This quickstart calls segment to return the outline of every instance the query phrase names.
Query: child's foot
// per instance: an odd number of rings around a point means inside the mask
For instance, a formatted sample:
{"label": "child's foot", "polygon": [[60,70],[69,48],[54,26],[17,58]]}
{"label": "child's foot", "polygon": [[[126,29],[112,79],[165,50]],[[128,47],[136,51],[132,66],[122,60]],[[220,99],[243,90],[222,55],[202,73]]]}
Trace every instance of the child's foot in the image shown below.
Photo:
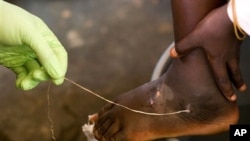
{"label": "child's foot", "polygon": [[106,105],[98,114],[95,120],[94,134],[98,140],[105,141],[137,141],[150,140],[165,137],[172,137],[188,135],[198,135],[211,134],[223,131],[228,130],[230,124],[236,123],[238,119],[238,109],[235,102],[229,102],[220,92],[216,86],[213,78],[207,67],[206,60],[198,50],[181,60],[174,60],[174,61],[166,73],[160,78],[154,81],[145,84],[133,90],[123,94],[116,98],[115,102],[140,111],[155,113],[169,113],[187,109],[189,109],[190,113],[182,113],[164,116],[155,116],[136,113],[120,107],[110,104]]}

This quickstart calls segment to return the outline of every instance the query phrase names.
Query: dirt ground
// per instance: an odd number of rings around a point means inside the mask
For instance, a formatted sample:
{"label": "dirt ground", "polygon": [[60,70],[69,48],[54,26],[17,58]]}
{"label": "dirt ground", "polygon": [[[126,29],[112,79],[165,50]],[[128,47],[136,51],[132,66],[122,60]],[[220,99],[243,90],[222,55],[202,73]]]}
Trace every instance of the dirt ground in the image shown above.
{"label": "dirt ground", "polygon": [[[21,1],[11,1],[43,19],[60,40],[65,47],[69,55],[69,65],[66,77],[98,93],[107,98],[111,99],[122,93],[149,81],[154,67],[159,58],[168,45],[173,41],[173,31],[170,5],[169,1],[163,0],[100,0],[96,1],[92,0],[25,0]],[[0,67],[0,131],[0,141],[47,141],[51,140],[50,123],[48,119],[48,101],[47,96],[50,95],[50,115],[54,123],[55,138],[59,141],[82,141],[86,140],[81,128],[82,125],[87,122],[88,115],[96,112],[107,103],[93,96],[70,83],[65,81],[63,85],[57,86],[53,85],[48,93],[49,82],[44,82],[34,89],[30,91],[23,91],[15,88],[15,75],[9,70],[3,67]],[[249,93],[240,95],[240,104],[244,106],[250,103]],[[250,78],[249,70],[250,72],[249,62],[244,62],[240,65],[244,71],[245,78]],[[243,123],[250,123],[250,119],[249,108],[245,112]],[[250,52],[246,49],[243,53],[243,60],[249,60],[248,55]],[[246,41],[245,46],[250,43]]]}
{"label": "dirt ground", "polygon": [[[43,19],[57,36],[67,50],[69,55],[69,64],[67,77],[110,99],[122,93],[138,86],[150,80],[150,77],[154,67],[161,54],[169,44],[173,41],[170,6],[168,1],[148,0],[144,1],[140,0],[103,0],[99,1],[87,0],[46,0],[25,0],[14,2],[16,4],[33,13]],[[0,67],[0,86],[1,90],[0,97],[0,109],[1,113],[0,118],[0,141],[27,141],[32,140],[41,141],[50,140],[50,124],[47,118],[47,94],[48,82],[43,83],[31,91],[23,91],[15,88],[15,75],[6,68]],[[85,138],[81,130],[81,126],[87,122],[88,115],[96,112],[106,103],[71,84],[66,81],[62,86],[52,86],[50,93],[51,111],[51,117],[54,122],[54,129],[57,140],[62,141],[83,141]]]}

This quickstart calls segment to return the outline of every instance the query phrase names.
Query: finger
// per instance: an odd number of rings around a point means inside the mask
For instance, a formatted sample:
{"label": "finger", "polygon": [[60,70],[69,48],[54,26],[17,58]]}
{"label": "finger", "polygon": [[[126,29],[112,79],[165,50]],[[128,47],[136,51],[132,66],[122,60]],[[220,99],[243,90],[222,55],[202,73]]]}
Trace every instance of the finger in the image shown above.
{"label": "finger", "polygon": [[201,40],[198,35],[199,35],[197,30],[196,30],[192,32],[185,37],[180,41],[175,44],[175,47],[170,50],[170,56],[176,58],[176,57],[180,57],[186,54],[196,48],[200,46],[201,46],[200,40]]}
{"label": "finger", "polygon": [[52,80],[52,82],[56,85],[61,85],[64,81],[65,80],[64,77],[63,78],[55,79]]}
{"label": "finger", "polygon": [[228,64],[229,71],[230,73],[230,77],[234,85],[238,90],[242,92],[246,90],[247,88],[247,86],[243,79],[238,63],[237,59],[232,59]]}
{"label": "finger", "polygon": [[32,76],[33,79],[40,81],[45,81],[50,79],[49,75],[47,73],[44,68],[40,66],[39,62],[35,59],[31,60],[33,61],[30,61],[27,63],[25,65],[28,70]]}
{"label": "finger", "polygon": [[236,99],[236,94],[234,92],[233,88],[231,84],[231,82],[228,76],[226,64],[225,66],[225,62],[224,64],[222,60],[221,62],[220,59],[214,59],[209,61],[211,63],[211,67],[216,79],[217,84],[219,87],[219,88],[223,94],[227,99],[231,101],[235,101]]}
{"label": "finger", "polygon": [[[65,73],[65,69],[62,68],[59,60],[52,49],[44,38],[41,33],[37,32],[32,32],[32,34],[26,31],[30,31],[30,29],[24,29],[29,27],[24,27],[23,32],[27,33],[26,34],[22,39],[24,43],[25,43],[35,52],[38,57],[39,61],[41,64],[45,69],[52,79],[58,79],[64,77]],[[38,25],[37,27],[33,27],[34,29],[43,30],[45,35],[46,33],[47,35],[47,31],[50,36],[54,36],[49,33],[51,32],[43,22],[43,21],[38,18],[34,16],[34,19]],[[46,30],[44,29],[42,28],[46,28]]]}
{"label": "finger", "polygon": [[16,82],[16,87],[21,89],[24,90],[29,90],[35,87],[39,84],[39,81],[36,81],[32,79],[31,75],[29,75],[26,68],[22,66],[18,67],[11,68],[11,70],[12,70],[16,73],[17,77]]}
{"label": "finger", "polygon": [[37,69],[33,71],[33,78],[40,81],[46,81],[50,80],[50,77],[49,76],[44,69],[45,68],[40,67],[42,68]]}
{"label": "finger", "polygon": [[179,56],[175,48],[176,47],[172,47],[170,50],[170,56],[173,58],[178,58],[180,55]]}
{"label": "finger", "polygon": [[23,90],[30,90],[34,88],[39,85],[40,81],[33,79],[31,75],[28,75],[21,81],[20,86]]}
{"label": "finger", "polygon": [[24,65],[27,71],[27,74],[23,79],[20,84],[20,87],[24,90],[29,90],[35,88],[40,82],[40,80],[34,79],[33,76],[34,71],[40,68],[40,66],[38,62],[34,59],[31,61],[29,61]]}
{"label": "finger", "polygon": [[[38,28],[40,33],[54,53],[54,54],[58,60],[60,64],[60,70],[64,73],[63,77],[54,78],[53,81],[56,85],[62,84],[64,80],[64,77],[66,73],[67,67],[68,57],[67,53],[65,49],[62,45],[61,43],[54,34],[47,26],[44,22],[39,19],[37,19],[37,21],[39,28]],[[46,67],[45,69],[47,69]]]}
{"label": "finger", "polygon": [[28,74],[26,68],[22,66],[18,67],[9,68],[16,74],[17,77],[16,80],[16,86],[17,88],[21,88],[22,90],[21,83],[22,81],[27,75]]}

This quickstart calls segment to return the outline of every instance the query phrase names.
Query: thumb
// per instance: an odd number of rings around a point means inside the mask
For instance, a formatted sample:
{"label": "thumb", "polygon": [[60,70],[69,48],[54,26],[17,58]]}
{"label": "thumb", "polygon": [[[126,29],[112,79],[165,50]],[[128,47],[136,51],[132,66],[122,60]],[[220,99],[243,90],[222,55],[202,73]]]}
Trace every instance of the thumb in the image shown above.
{"label": "thumb", "polygon": [[170,51],[170,56],[174,58],[181,57],[187,54],[196,48],[200,46],[200,39],[197,33],[197,32],[193,31],[195,32],[193,32],[189,34],[181,40],[175,44],[175,45]]}

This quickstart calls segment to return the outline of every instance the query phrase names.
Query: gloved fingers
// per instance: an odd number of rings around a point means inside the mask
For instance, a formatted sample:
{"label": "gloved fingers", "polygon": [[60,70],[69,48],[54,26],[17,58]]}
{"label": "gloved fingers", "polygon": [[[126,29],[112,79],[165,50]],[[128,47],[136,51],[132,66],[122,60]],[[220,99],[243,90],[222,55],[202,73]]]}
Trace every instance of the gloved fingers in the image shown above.
{"label": "gloved fingers", "polygon": [[231,79],[234,85],[238,90],[242,92],[246,90],[247,88],[247,86],[243,79],[239,66],[238,60],[237,59],[233,59],[228,63],[228,67],[230,74]]}
{"label": "gloved fingers", "polygon": [[64,81],[64,77],[62,78],[56,79],[52,79],[52,82],[56,85],[61,85]]}
{"label": "gloved fingers", "polygon": [[236,98],[236,94],[235,94],[230,80],[228,76],[227,68],[224,62],[219,59],[212,59],[214,60],[209,60],[210,64],[216,80],[217,84],[219,87],[219,88],[224,96],[230,101],[235,101],[237,97]]}
{"label": "gloved fingers", "polygon": [[40,68],[33,71],[33,75],[32,75],[34,79],[41,81],[47,81],[51,79],[43,67],[40,67]]}
{"label": "gloved fingers", "polygon": [[31,61],[27,63],[23,66],[14,67],[10,68],[14,73],[16,73],[17,76],[16,81],[16,87],[24,90],[28,90],[32,89],[37,86],[40,82],[39,80],[33,78],[33,71],[40,67],[38,63],[37,64],[35,60]]}
{"label": "gloved fingers", "polygon": [[21,88],[24,90],[30,90],[34,88],[41,83],[40,82],[39,80],[32,79],[34,78],[30,75],[28,75],[22,80],[21,84]]}
{"label": "gloved fingers", "polygon": [[24,67],[27,72],[25,77],[23,77],[19,85],[19,87],[20,87],[24,90],[28,90],[32,89],[38,85],[41,81],[42,80],[39,80],[33,77],[34,76],[34,72],[39,69],[40,69],[40,66],[38,62],[36,62],[38,61],[34,59],[30,61],[29,61],[24,64]]}
{"label": "gloved fingers", "polygon": [[10,68],[16,75],[17,79],[16,77],[16,87],[19,88],[23,89],[24,91],[26,88],[27,87],[23,87],[22,84],[23,79],[27,76],[28,73],[27,72],[26,68],[22,66],[17,67]]}
{"label": "gloved fingers", "polygon": [[39,27],[39,31],[45,40],[48,44],[49,46],[53,51],[55,55],[59,61],[61,66],[62,66],[61,68],[66,74],[67,67],[68,57],[67,53],[65,49],[61,43],[51,30],[50,30],[44,22],[39,19],[37,19],[37,23],[39,24],[37,24]]}
{"label": "gloved fingers", "polygon": [[174,58],[180,57],[185,55],[186,54],[190,52],[196,48],[201,46],[200,40],[202,39],[198,39],[199,35],[198,31],[194,30],[196,31],[194,31],[189,34],[180,41],[175,44],[175,48],[174,46],[170,51],[170,56]]}
{"label": "gloved fingers", "polygon": [[[68,61],[68,58],[67,53],[63,47],[52,47],[52,48],[56,54],[57,57],[59,61],[61,66],[60,68],[62,72],[62,76],[60,77],[52,77],[52,80],[54,84],[59,85],[63,83],[64,82],[64,78],[66,74],[68,63],[67,65]],[[54,44],[50,46],[55,46]],[[49,67],[48,69],[50,69]]]}
{"label": "gloved fingers", "polygon": [[32,77],[34,79],[40,81],[45,81],[50,79],[50,78],[46,72],[43,67],[40,66],[39,62],[35,59],[31,60],[33,61],[28,61],[25,65],[26,68]]}
{"label": "gloved fingers", "polygon": [[62,72],[59,60],[58,60],[53,51],[49,46],[46,41],[45,42],[41,36],[41,35],[36,34],[32,36],[28,44],[30,44],[30,46],[36,54],[38,58],[38,59],[41,64],[52,78],[59,78],[65,75],[64,74],[63,72]]}
{"label": "gloved fingers", "polygon": [[58,59],[61,66],[61,71],[65,73],[64,74],[63,77],[53,78],[52,76],[52,80],[54,84],[59,85],[63,83],[64,81],[64,77],[66,73],[67,67],[68,58],[67,53],[65,49],[62,45],[61,43],[54,34],[47,26],[44,22],[37,19],[39,24],[38,24],[40,28],[39,27],[40,31],[41,34],[47,42],[49,46],[50,46],[54,53],[57,58]]}
{"label": "gloved fingers", "polygon": [[28,34],[24,40],[26,44],[28,44],[36,54],[38,58],[39,61],[51,78],[52,80],[55,79],[59,79],[64,78],[66,72],[67,66],[67,54],[65,50],[61,44],[53,33],[46,25],[42,20],[37,17],[33,16],[34,20],[36,24],[36,28],[40,31],[37,33]]}
{"label": "gloved fingers", "polygon": [[[37,69],[33,71],[33,75],[32,75],[35,80],[43,81],[47,81],[51,79],[49,75],[47,73],[44,68],[40,67],[42,68]],[[59,85],[63,83],[64,82],[64,78],[59,78],[61,79],[52,79],[52,81],[55,85]]]}
{"label": "gloved fingers", "polygon": [[67,66],[67,53],[65,49],[61,43],[55,35],[44,22],[40,19],[36,17],[35,16],[36,21],[36,25],[39,31],[39,32],[43,38],[48,44],[49,46],[58,58],[61,63],[64,63],[61,65]]}

